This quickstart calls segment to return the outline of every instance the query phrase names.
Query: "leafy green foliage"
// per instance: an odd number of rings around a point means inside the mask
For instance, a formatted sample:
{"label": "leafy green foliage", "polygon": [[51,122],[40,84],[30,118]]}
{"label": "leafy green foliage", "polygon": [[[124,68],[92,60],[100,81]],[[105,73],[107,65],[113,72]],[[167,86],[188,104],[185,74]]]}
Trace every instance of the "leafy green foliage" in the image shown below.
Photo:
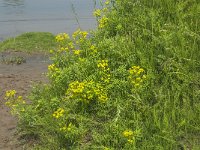
{"label": "leafy green foliage", "polygon": [[26,134],[36,135],[40,139],[42,148],[53,149],[144,149],[150,150],[161,149],[181,149],[194,148],[198,149],[200,138],[200,120],[199,116],[200,110],[199,96],[200,78],[200,64],[198,60],[200,57],[199,47],[200,43],[199,32],[199,17],[200,9],[198,1],[192,0],[181,1],[145,0],[118,0],[114,1],[106,1],[105,9],[94,11],[99,23],[98,30],[91,33],[90,38],[87,38],[88,33],[84,31],[78,30],[70,37],[66,34],[60,34],[55,38],[59,43],[58,49],[51,51],[53,54],[53,64],[48,67],[49,71],[48,75],[50,83],[34,89],[30,97],[33,102],[25,107],[25,111],[19,114],[19,128]]}

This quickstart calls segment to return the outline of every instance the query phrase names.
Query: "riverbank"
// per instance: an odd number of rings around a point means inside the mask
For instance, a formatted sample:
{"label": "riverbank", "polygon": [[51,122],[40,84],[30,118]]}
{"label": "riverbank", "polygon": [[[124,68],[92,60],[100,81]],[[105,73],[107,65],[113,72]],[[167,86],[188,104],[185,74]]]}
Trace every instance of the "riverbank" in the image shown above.
{"label": "riverbank", "polygon": [[55,37],[53,34],[44,32],[28,32],[30,33],[25,33],[17,37],[8,39],[4,41],[0,42],[0,115],[0,150],[13,150],[11,149],[18,150],[27,149],[32,145],[34,145],[34,139],[28,139],[20,137],[17,132],[17,118],[11,115],[10,110],[5,106],[5,102],[4,98],[5,96],[5,92],[9,90],[16,90],[18,95],[20,95],[27,99],[27,97],[32,89],[32,85],[42,83],[46,83],[47,79],[45,73],[47,70],[47,66],[51,63],[49,59],[49,50],[54,48],[56,44],[55,41]]}
{"label": "riverbank", "polygon": [[[152,150],[156,149],[171,150],[200,150],[200,105],[199,101],[200,97],[200,68],[199,57],[200,59],[199,46],[200,40],[198,37],[199,26],[196,26],[199,20],[198,15],[199,9],[197,0],[188,3],[182,0],[178,2],[171,1],[165,2],[158,0],[154,3],[147,0],[141,1],[138,3],[128,0],[120,1],[114,1],[106,0],[103,8],[94,12],[97,18],[98,24],[98,29],[91,33],[81,30],[77,30],[70,36],[66,34],[59,34],[56,38],[59,47],[51,51],[52,64],[48,66],[48,84],[43,84],[33,90],[29,99],[20,97],[13,91],[7,91],[6,98],[8,106],[13,109],[15,114],[19,119],[17,127],[20,131],[19,134],[38,142],[34,145],[34,149],[77,149],[86,150],[90,149],[109,150],[121,149],[126,150]],[[19,62],[23,65],[23,59],[21,58],[8,63]],[[27,104],[24,100],[31,101]]]}
{"label": "riverbank", "polygon": [[0,63],[0,115],[0,150],[13,150],[11,149],[17,150],[28,149],[28,147],[34,144],[34,140],[33,139],[29,139],[23,138],[18,135],[16,131],[18,130],[16,129],[17,123],[17,118],[11,115],[10,111],[5,105],[5,99],[4,101],[5,92],[9,90],[13,90],[13,89],[17,91],[17,95],[20,95],[27,99],[29,99],[27,97],[31,90],[33,84],[46,83],[47,79],[45,75],[45,72],[47,72],[47,67],[50,62],[48,58],[48,56],[43,53],[34,53],[30,54],[23,52],[0,52],[0,54],[6,58],[21,57],[23,57],[26,61],[26,62],[19,65],[15,64],[10,64]]}

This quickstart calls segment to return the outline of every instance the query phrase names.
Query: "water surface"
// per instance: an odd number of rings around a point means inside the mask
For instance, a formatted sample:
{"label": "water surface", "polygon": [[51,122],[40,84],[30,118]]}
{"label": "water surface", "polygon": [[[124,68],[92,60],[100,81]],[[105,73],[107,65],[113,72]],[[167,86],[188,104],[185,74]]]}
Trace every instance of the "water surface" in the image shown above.
{"label": "water surface", "polygon": [[70,34],[79,27],[85,30],[94,29],[96,25],[96,21],[92,14],[95,7],[100,7],[100,0],[0,0],[0,40],[4,39],[8,37],[15,36],[25,32],[39,32],[37,31],[46,32],[50,32],[56,34],[62,32],[66,32]]}

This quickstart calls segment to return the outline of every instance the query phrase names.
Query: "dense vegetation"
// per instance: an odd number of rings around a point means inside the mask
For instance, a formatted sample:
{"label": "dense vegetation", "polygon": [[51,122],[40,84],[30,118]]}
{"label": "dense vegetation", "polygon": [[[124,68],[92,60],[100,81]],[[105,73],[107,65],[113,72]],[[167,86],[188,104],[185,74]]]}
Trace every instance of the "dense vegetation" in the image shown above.
{"label": "dense vegetation", "polygon": [[33,137],[38,141],[35,149],[77,149],[132,150],[136,149],[157,150],[163,149],[165,150],[200,149],[200,75],[200,64],[199,60],[200,56],[199,48],[200,44],[199,26],[200,6],[197,0],[120,0],[111,1],[107,0],[103,5],[102,10],[95,10],[94,14],[97,18],[98,23],[98,29],[89,34],[85,31],[77,30],[70,38],[68,34],[60,34],[55,38],[59,44],[58,49],[51,50],[53,63],[48,69],[49,84],[35,87],[30,96],[31,104],[26,104],[22,97],[17,97],[14,91],[8,91],[6,98],[8,99],[7,106],[13,106],[11,111],[19,117],[19,132],[24,136],[29,137]]}

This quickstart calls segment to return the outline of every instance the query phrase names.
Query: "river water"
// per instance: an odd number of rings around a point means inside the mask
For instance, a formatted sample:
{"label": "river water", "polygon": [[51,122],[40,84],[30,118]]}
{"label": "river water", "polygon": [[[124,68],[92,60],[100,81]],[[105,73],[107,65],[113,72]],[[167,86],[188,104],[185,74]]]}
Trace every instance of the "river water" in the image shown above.
{"label": "river water", "polygon": [[62,32],[66,32],[70,34],[78,28],[84,29],[85,30],[94,29],[96,25],[96,21],[92,14],[93,10],[101,6],[100,1],[102,0],[0,0],[0,41],[4,39],[18,35],[25,32],[50,32],[56,34]]}

